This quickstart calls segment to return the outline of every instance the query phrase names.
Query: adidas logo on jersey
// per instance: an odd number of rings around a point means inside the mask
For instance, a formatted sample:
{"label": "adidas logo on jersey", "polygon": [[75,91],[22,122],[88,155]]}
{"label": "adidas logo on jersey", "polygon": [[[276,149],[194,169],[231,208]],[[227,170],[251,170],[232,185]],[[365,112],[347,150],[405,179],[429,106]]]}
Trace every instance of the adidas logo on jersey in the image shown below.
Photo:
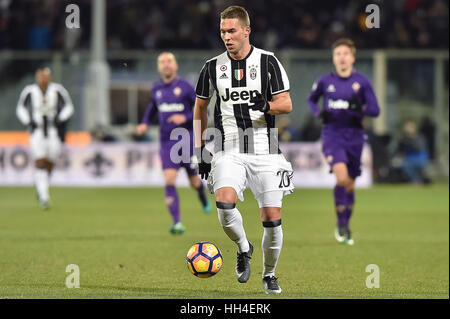
{"label": "adidas logo on jersey", "polygon": [[227,77],[226,73],[224,73],[218,78],[221,79],[228,79],[228,75]]}
{"label": "adidas logo on jersey", "polygon": [[226,88],[224,92],[220,94],[221,98],[223,102],[226,102],[230,100],[234,102],[245,103],[249,101],[251,97],[256,96],[257,90],[247,90],[244,88],[232,88],[232,91],[228,88]]}

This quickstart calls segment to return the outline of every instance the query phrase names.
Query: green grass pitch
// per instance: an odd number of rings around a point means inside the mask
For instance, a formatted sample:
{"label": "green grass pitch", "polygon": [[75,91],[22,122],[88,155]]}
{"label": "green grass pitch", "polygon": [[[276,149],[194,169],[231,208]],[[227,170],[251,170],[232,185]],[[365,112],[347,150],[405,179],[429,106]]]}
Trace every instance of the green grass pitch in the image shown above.
{"label": "green grass pitch", "polygon": [[[296,189],[294,193],[285,198],[283,208],[284,243],[276,273],[283,291],[280,296],[268,296],[264,294],[261,281],[262,261],[261,245],[262,227],[256,202],[250,192],[245,193],[246,201],[237,205],[243,216],[248,238],[254,243],[255,251],[252,260],[252,276],[247,284],[239,284],[235,278],[236,247],[226,236],[219,223],[215,209],[209,216],[203,213],[194,191],[190,189],[179,189],[182,220],[188,229],[182,236],[174,236],[168,233],[171,220],[164,203],[164,190],[160,188],[51,188],[53,207],[48,211],[41,211],[35,198],[35,190],[30,187],[0,187],[0,298],[303,298],[449,298],[449,192],[448,183],[426,187],[400,186],[375,186],[369,190],[356,190],[356,208],[351,223],[355,245],[351,247],[338,244],[333,235],[335,220],[331,190]],[[185,263],[185,256],[190,246],[199,241],[211,241],[221,249],[224,259],[223,269],[213,278],[201,279],[190,274]],[[68,264],[78,264],[80,271],[80,289],[65,288]],[[380,272],[380,288],[366,288],[366,267],[369,263],[378,265]]]}

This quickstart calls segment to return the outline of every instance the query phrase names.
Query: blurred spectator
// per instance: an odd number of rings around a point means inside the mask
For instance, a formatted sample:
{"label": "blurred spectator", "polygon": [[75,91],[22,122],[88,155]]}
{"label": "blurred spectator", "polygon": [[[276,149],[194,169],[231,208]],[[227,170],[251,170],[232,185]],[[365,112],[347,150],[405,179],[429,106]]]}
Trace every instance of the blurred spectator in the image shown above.
{"label": "blurred spectator", "polygon": [[[413,0],[381,1],[371,0],[329,1],[295,0],[291,1],[273,0],[265,0],[263,8],[260,1],[252,0],[244,1],[210,0],[107,0],[107,42],[110,49],[224,49],[218,34],[220,11],[232,4],[243,5],[248,9],[252,18],[252,35],[255,45],[272,50],[286,48],[327,48],[339,37],[346,36],[355,40],[358,48],[448,48],[448,0]],[[27,40],[31,49],[61,49],[72,46],[72,38],[69,44],[64,42],[65,32],[64,23],[66,16],[64,9],[66,5],[73,3],[80,7],[81,31],[80,41],[75,41],[78,48],[90,47],[91,0],[0,0],[0,48],[19,49],[26,47]],[[381,28],[368,29],[365,25],[366,6],[373,3],[378,4],[381,10]]]}
{"label": "blurred spectator", "polygon": [[314,142],[319,140],[321,135],[321,125],[319,120],[317,120],[311,113],[308,118],[305,125],[302,128],[300,132],[300,136],[299,137],[300,141],[309,142]]}
{"label": "blurred spectator", "polygon": [[48,22],[43,17],[39,17],[36,22],[33,26],[29,28],[28,33],[28,49],[35,50],[46,49],[50,49],[52,39],[51,36],[51,31],[49,27]]}
{"label": "blurred spectator", "polygon": [[367,136],[367,141],[370,146],[372,154],[373,168],[373,177],[376,183],[392,182],[396,182],[401,181],[404,174],[401,170],[391,166],[391,158],[389,150],[389,144],[391,143],[392,137],[388,134],[378,135],[380,134],[375,133],[373,126],[373,120],[369,118],[365,118],[363,121],[363,125]]}
{"label": "blurred spectator", "polygon": [[403,169],[409,179],[409,182],[417,184],[418,183],[423,183],[427,184],[431,182],[425,171],[427,165],[429,161],[429,156],[427,151],[425,138],[418,132],[415,122],[407,121],[403,127],[403,135],[399,143],[398,151],[404,156],[403,161]]}
{"label": "blurred spectator", "polygon": [[287,142],[295,140],[296,130],[291,125],[291,119],[288,117],[282,117],[278,120],[277,124],[278,134],[278,141],[281,142]]}
{"label": "blurred spectator", "polygon": [[96,142],[117,142],[118,138],[109,132],[109,130],[107,127],[100,125],[96,125],[91,131],[91,135],[92,139]]}
{"label": "blurred spectator", "polygon": [[420,132],[424,137],[426,141],[426,145],[427,151],[429,155],[430,160],[434,160],[435,156],[435,135],[436,129],[434,124],[432,120],[428,116],[424,118],[423,118],[420,124],[419,130]]}

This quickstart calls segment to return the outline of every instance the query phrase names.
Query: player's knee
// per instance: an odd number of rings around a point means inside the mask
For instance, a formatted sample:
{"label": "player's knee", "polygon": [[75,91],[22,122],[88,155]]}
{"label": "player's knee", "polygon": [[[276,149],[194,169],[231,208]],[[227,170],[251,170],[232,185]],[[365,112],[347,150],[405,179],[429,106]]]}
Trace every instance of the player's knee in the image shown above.
{"label": "player's knee", "polygon": [[342,175],[343,176],[340,175],[336,176],[336,182],[338,186],[345,187],[347,188],[350,182],[350,180],[348,176]]}
{"label": "player's knee", "polygon": [[39,169],[47,169],[47,161],[44,159],[37,159],[35,162],[35,167]]}
{"label": "player's knee", "polygon": [[222,188],[215,192],[216,202],[229,203],[233,203],[234,205],[237,201],[237,195],[233,188],[226,189],[222,189]]}
{"label": "player's knee", "polygon": [[336,209],[338,213],[343,213],[345,210],[346,206],[344,205],[338,205],[337,204]]}
{"label": "player's knee", "polygon": [[281,220],[281,208],[277,207],[264,207],[262,208],[261,209],[261,220],[263,223],[266,222],[276,221]]}
{"label": "player's knee", "polygon": [[197,189],[201,186],[201,182],[199,177],[198,179],[198,176],[193,176],[189,178],[190,184],[191,187]]}
{"label": "player's knee", "polygon": [[54,164],[52,161],[48,161],[47,159],[46,168],[47,169],[49,173],[53,170]]}
{"label": "player's knee", "polygon": [[351,193],[354,192],[355,187],[354,184],[355,183],[349,183],[346,187],[346,191],[347,193]]}

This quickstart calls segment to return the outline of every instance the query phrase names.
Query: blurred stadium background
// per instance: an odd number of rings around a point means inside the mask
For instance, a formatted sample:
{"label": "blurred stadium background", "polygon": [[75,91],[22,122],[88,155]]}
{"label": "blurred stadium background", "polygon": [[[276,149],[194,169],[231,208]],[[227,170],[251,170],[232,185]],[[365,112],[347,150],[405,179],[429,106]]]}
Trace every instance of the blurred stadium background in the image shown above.
{"label": "blurred stadium background", "polygon": [[[399,150],[402,138],[402,129],[405,122],[413,121],[426,142],[426,149],[431,160],[426,169],[433,178],[448,179],[449,132],[448,113],[449,100],[448,47],[448,1],[440,0],[360,1],[265,1],[263,6],[257,1],[185,1],[181,0],[159,1],[120,0],[100,1],[21,0],[0,2],[0,106],[2,113],[0,124],[0,131],[23,130],[14,112],[20,92],[24,86],[34,81],[34,72],[38,66],[47,65],[52,68],[54,81],[62,83],[69,91],[77,110],[69,125],[69,131],[83,132],[81,141],[136,141],[135,129],[147,106],[151,84],[158,79],[155,60],[157,54],[164,50],[174,51],[179,61],[180,69],[179,74],[195,84],[199,72],[206,58],[224,50],[218,32],[218,13],[232,3],[246,6],[252,18],[252,42],[256,46],[275,51],[289,73],[294,111],[286,118],[278,120],[280,139],[287,142],[299,141],[310,142],[319,140],[320,123],[311,117],[306,98],[313,82],[319,75],[331,71],[330,45],[337,37],[348,36],[355,40],[358,49],[356,68],[372,79],[382,111],[378,119],[366,122],[373,154],[373,175],[375,182],[397,182],[406,181],[401,171],[402,154]],[[365,8],[370,2],[380,6],[380,28],[367,29]],[[70,2],[80,7],[80,28],[69,29],[64,25],[67,15],[65,8]],[[154,126],[146,140],[157,140],[158,129]],[[69,135],[68,142],[80,140]]]}
{"label": "blurred stadium background", "polygon": [[[401,150],[404,123],[411,121],[415,123],[431,160],[425,168],[431,178],[448,180],[449,141],[448,2],[443,0],[357,1],[265,1],[263,6],[257,1],[186,1],[180,0],[158,1],[120,0],[101,1],[19,0],[15,1],[3,0],[0,5],[0,107],[3,114],[0,118],[1,144],[24,144],[24,136],[8,134],[4,132],[25,130],[16,118],[15,110],[19,95],[24,86],[34,81],[34,73],[38,66],[46,65],[52,67],[53,81],[62,83],[69,91],[76,109],[75,114],[69,124],[68,144],[85,144],[91,141],[118,142],[142,141],[133,135],[149,101],[149,91],[153,82],[159,79],[155,61],[157,54],[166,49],[176,53],[180,67],[179,74],[194,83],[205,60],[224,50],[218,32],[219,12],[232,3],[247,6],[252,20],[252,42],[257,46],[274,51],[286,68],[290,78],[294,111],[287,117],[278,119],[280,138],[283,142],[313,142],[319,139],[320,123],[311,116],[305,100],[313,82],[318,76],[332,70],[330,45],[336,39],[345,35],[355,40],[358,49],[356,68],[371,77],[382,112],[380,118],[365,122],[373,155],[373,178],[376,183],[408,181],[401,170],[403,154]],[[380,6],[380,28],[367,29],[365,8],[370,2]],[[65,24],[68,14],[64,9],[71,3],[78,5],[80,10],[80,28],[68,29]],[[144,141],[158,140],[158,127],[153,127]],[[8,154],[4,154],[2,162],[9,162]]]}

